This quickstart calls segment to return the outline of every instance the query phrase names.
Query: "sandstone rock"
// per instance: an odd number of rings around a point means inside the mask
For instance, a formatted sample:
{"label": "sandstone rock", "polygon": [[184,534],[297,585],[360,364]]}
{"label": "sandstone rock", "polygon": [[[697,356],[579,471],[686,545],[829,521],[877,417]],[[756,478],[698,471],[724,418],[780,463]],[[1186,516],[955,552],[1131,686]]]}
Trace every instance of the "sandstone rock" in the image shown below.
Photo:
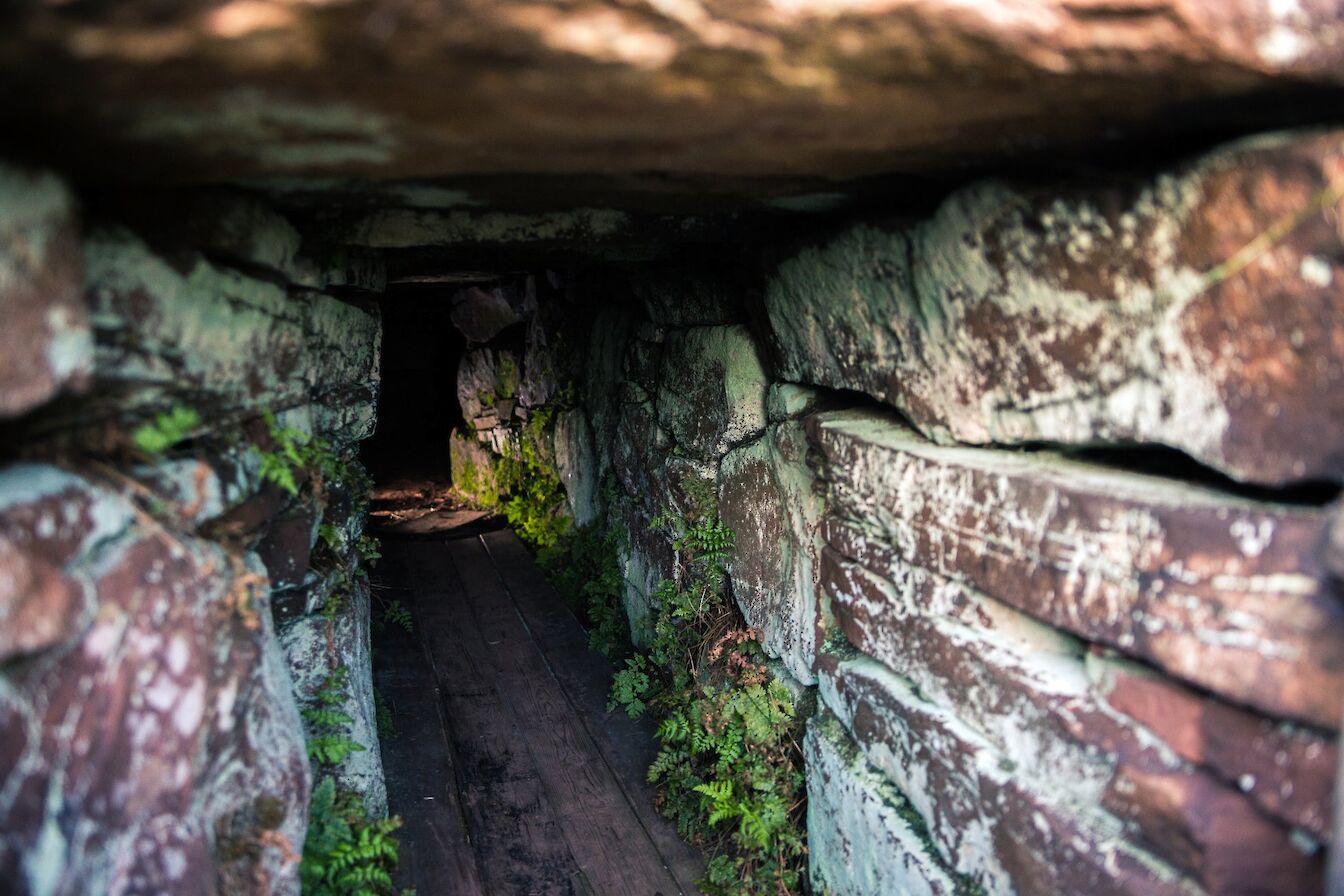
{"label": "sandstone rock", "polygon": [[900,408],[921,431],[938,441],[1019,444],[1046,442],[1076,445],[1156,443],[1172,446],[1238,479],[1269,484],[1344,476],[1344,366],[1338,360],[1344,325],[1333,309],[1341,276],[1335,217],[1344,203],[1344,131],[1324,131],[1264,137],[1233,144],[1155,180],[1068,193],[1018,189],[996,182],[979,183],[952,196],[931,220],[909,230],[887,232],[862,226],[783,264],[768,288],[767,307],[786,379],[860,391]]}
{"label": "sandstone rock", "polygon": [[209,404],[217,417],[234,410],[277,409],[315,401],[337,408],[349,404],[352,392],[365,403],[378,378],[380,323],[376,312],[311,291],[288,295],[283,288],[190,255],[175,266],[125,230],[98,233],[86,241],[87,279],[97,322],[96,368],[98,385],[119,395],[117,413],[123,415],[176,403]]}
{"label": "sandstone rock", "polygon": [[559,414],[556,419],[554,434],[556,467],[565,489],[567,503],[575,525],[582,527],[593,523],[600,514],[599,482],[597,464],[591,431],[584,413],[579,409],[570,409]]}
{"label": "sandstone rock", "polygon": [[[1344,673],[1344,606],[1313,555],[1325,536],[1326,515],[1320,511],[1248,501],[1203,489],[1069,461],[1047,453],[1020,454],[934,446],[878,414],[832,413],[809,418],[815,443],[826,459],[826,474],[832,483],[832,514],[858,524],[865,537],[848,547],[849,555],[890,580],[901,582],[914,566],[962,582],[1046,622],[1142,658],[1190,682],[1271,714],[1333,727],[1340,721],[1339,691]],[[881,549],[873,558],[866,556],[869,543]]]}
{"label": "sandstone rock", "polygon": [[674,268],[646,271],[642,270],[632,280],[633,293],[643,303],[648,319],[658,326],[677,327],[736,324],[745,323],[747,316],[741,288],[722,272],[706,270],[703,266],[682,264]]}
{"label": "sandstone rock", "polygon": [[1204,777],[1142,772],[1125,766],[1106,795],[1106,806],[1134,820],[1139,832],[1166,855],[1174,855],[1180,867],[1190,872],[1210,893],[1253,894],[1279,892],[1312,893],[1322,892],[1323,855],[1309,855],[1289,839],[1285,830],[1272,824],[1239,794]]}
{"label": "sandstone rock", "polygon": [[1000,754],[975,731],[942,706],[924,699],[904,680],[867,657],[820,663],[821,696],[856,740],[863,755],[899,788],[927,823],[931,842],[949,866],[979,883],[987,893],[1096,894],[1176,894],[1189,892],[1189,881],[1144,850],[1122,839],[1119,822],[1104,813],[1069,804],[1052,786],[1041,787],[1015,775],[1013,762]]}
{"label": "sandstone rock", "polygon": [[1337,740],[1313,729],[1281,723],[1255,715],[1182,686],[1137,664],[1090,654],[1087,665],[1095,688],[1111,707],[1141,723],[1189,762],[1212,769],[1223,781],[1240,789],[1266,814],[1303,829],[1324,840],[1329,839],[1332,815],[1330,798],[1339,760]]}
{"label": "sandstone rock", "polygon": [[810,720],[803,748],[807,767],[809,864],[813,890],[839,896],[952,896],[963,891],[911,819],[914,812],[900,793],[865,761],[831,714],[823,713]]}
{"label": "sandstone rock", "polygon": [[0,420],[14,417],[53,398],[65,389],[82,389],[92,368],[93,346],[82,292],[83,263],[73,199],[60,181],[50,174],[22,171],[0,163],[0,318],[4,323],[0,330]]}
{"label": "sandstone rock", "polygon": [[303,583],[309,568],[311,554],[318,537],[319,527],[323,520],[323,506],[314,499],[297,501],[281,516],[270,523],[255,549],[266,570],[272,588],[278,590],[296,587]]}
{"label": "sandstone rock", "polygon": [[[138,0],[115,10],[73,11],[58,5],[26,5],[10,15],[0,48],[8,78],[0,91],[0,112],[88,170],[213,182],[268,175],[281,190],[298,175],[357,175],[374,180],[486,173],[657,172],[650,190],[694,178],[719,187],[725,175],[749,182],[784,176],[831,178],[947,167],[951,158],[977,162],[1120,131],[1253,121],[1275,111],[1249,95],[1276,85],[1338,85],[1344,54],[1338,8],[1329,0],[1284,5],[1262,0],[1155,0],[1133,7],[1049,0],[1024,7],[1014,2],[830,3],[703,2],[676,6],[589,0],[559,6],[515,0],[481,0],[390,9],[373,0],[314,5],[235,6],[225,0],[170,7]],[[446,195],[440,202],[470,203],[473,197]]]}
{"label": "sandstone rock", "polygon": [[587,365],[580,380],[582,398],[592,429],[600,474],[605,475],[612,463],[612,451],[621,410],[621,388],[623,365],[629,337],[634,324],[632,310],[626,305],[604,305],[595,314],[588,340],[586,353]]}
{"label": "sandstone rock", "polygon": [[781,659],[791,675],[808,685],[816,682],[813,670],[817,643],[824,637],[817,594],[817,559],[822,502],[805,459],[808,439],[801,423],[791,422],[772,425],[766,435],[725,455],[720,468],[719,516],[737,537],[731,565],[732,593],[748,624],[760,632],[767,652]]}
{"label": "sandstone rock", "polygon": [[477,506],[492,506],[499,498],[499,487],[496,481],[493,456],[480,443],[454,431],[450,437],[450,457],[452,484],[455,492],[470,503]]}
{"label": "sandstone rock", "polygon": [[326,600],[335,602],[334,609],[325,608],[320,614],[304,616],[287,623],[279,631],[279,636],[299,700],[304,701],[333,670],[345,669],[344,702],[334,708],[353,719],[343,735],[362,746],[363,750],[352,752],[337,765],[334,772],[338,785],[361,795],[367,812],[374,817],[386,817],[387,797],[377,730],[373,691],[370,646],[370,599],[367,583],[347,578]]}
{"label": "sandstone rock", "polygon": [[524,285],[513,284],[493,285],[488,287],[474,286],[458,291],[451,297],[452,309],[450,314],[452,322],[470,343],[488,343],[507,328],[526,320],[535,310],[535,292],[530,280]]}
{"label": "sandstone rock", "polygon": [[559,388],[559,377],[556,360],[551,345],[552,337],[547,335],[549,329],[544,322],[541,315],[537,314],[530,320],[527,331],[527,339],[524,352],[521,378],[518,389],[518,398],[521,406],[529,409],[542,407],[551,402]]}
{"label": "sandstone rock", "polygon": [[[6,562],[20,555],[80,587],[91,607],[23,663],[7,665],[0,679],[0,876],[20,893],[238,892],[241,886],[268,893],[298,893],[297,854],[304,837],[309,772],[296,708],[270,625],[267,583],[257,564],[229,556],[219,546],[161,526],[121,497],[70,473],[43,466],[13,466],[0,473],[0,543],[8,546]],[[59,600],[46,609],[65,611]]]}
{"label": "sandstone rock", "polygon": [[[1166,786],[1111,805],[1119,817],[1149,835],[1151,850],[1204,881],[1228,880],[1225,870],[1247,860],[1247,838],[1254,839],[1259,856],[1281,855],[1299,865],[1304,857],[1289,840],[1288,827],[1298,822],[1278,812],[1287,824],[1273,826],[1223,775],[1223,784],[1183,760],[1202,765],[1202,757],[1160,738],[1173,733],[1170,725],[1145,726],[1114,711],[1094,693],[1096,672],[1080,643],[954,581],[914,569],[899,583],[886,582],[828,548],[822,558],[822,579],[838,621],[850,641],[906,679],[922,698],[947,708],[991,744],[1019,781],[1078,808],[1085,818],[1131,780],[1162,781]],[[1291,757],[1283,752],[1273,780],[1310,792],[1321,787],[1320,771],[1303,749]],[[1276,723],[1261,719],[1259,745],[1247,738],[1247,725],[1221,725],[1210,733],[1218,742],[1262,755]],[[1169,681],[1173,699],[1152,705],[1153,714],[1182,715],[1181,686]],[[1212,836],[1202,812],[1215,807],[1228,836]],[[1259,881],[1259,866],[1231,874]],[[855,531],[834,539],[848,544],[862,536]],[[1176,832],[1191,830],[1199,833],[1179,839]],[[1118,820],[1102,818],[1112,828]]]}
{"label": "sandstone rock", "polygon": [[658,418],[684,452],[707,459],[718,459],[731,448],[759,435],[765,428],[765,393],[768,382],[749,331],[743,326],[696,327],[669,335],[663,355],[658,400]]}
{"label": "sandstone rock", "polygon": [[520,360],[516,353],[504,349],[474,348],[464,354],[458,368],[457,395],[465,420],[472,421],[492,412],[506,422],[510,415],[503,412],[502,404],[516,400],[520,381]]}
{"label": "sandstone rock", "polygon": [[819,391],[789,383],[772,383],[767,392],[767,417],[770,423],[780,423],[788,420],[797,419],[823,409],[832,403]]}

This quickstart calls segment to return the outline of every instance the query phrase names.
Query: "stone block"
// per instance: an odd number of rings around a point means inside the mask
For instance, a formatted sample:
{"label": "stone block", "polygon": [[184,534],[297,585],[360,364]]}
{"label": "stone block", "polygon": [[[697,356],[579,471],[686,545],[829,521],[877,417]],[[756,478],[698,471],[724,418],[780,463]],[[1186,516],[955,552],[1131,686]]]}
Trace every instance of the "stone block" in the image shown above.
{"label": "stone block", "polygon": [[1185,166],[1140,183],[1116,183],[1072,192],[1018,188],[999,182],[983,182],[954,193],[931,219],[906,230],[884,231],[863,225],[785,262],[770,281],[766,303],[784,380],[861,391],[900,409],[920,431],[937,441],[981,444],[1168,445],[1240,480],[1275,485],[1299,480],[1344,479],[1344,364],[1339,362],[1344,320],[1335,310],[1341,277],[1336,220],[1344,206],[1344,131],[1316,131],[1254,138],[1225,146]]}
{"label": "stone block", "polygon": [[0,321],[0,420],[16,417],[67,390],[80,390],[87,382],[93,366],[93,343],[83,292],[83,260],[74,200],[63,183],[51,174],[27,171],[0,164]]}
{"label": "stone block", "polygon": [[807,771],[809,865],[813,890],[835,896],[956,896],[963,891],[930,844],[917,814],[905,799],[882,775],[869,766],[833,716],[825,711],[809,721],[803,747]]}
{"label": "stone block", "polygon": [[208,408],[206,424],[235,411],[257,412],[314,403],[341,406],[354,399],[366,406],[378,379],[380,322],[376,310],[309,291],[288,292],[278,285],[212,263],[196,254],[170,260],[125,230],[101,231],[86,240],[85,253],[96,332],[96,377],[100,388],[118,393],[118,415],[134,415],[177,403]]}
{"label": "stone block", "polygon": [[720,466],[718,511],[722,520],[736,535],[731,565],[732,593],[748,624],[759,631],[766,652],[781,659],[792,676],[807,684],[816,683],[813,668],[818,641],[824,640],[824,622],[818,602],[817,577],[822,500],[806,460],[807,438],[802,424],[794,421],[772,425],[766,435],[726,454]]}
{"label": "stone block", "polygon": [[[18,639],[30,652],[23,663],[7,664],[0,676],[0,878],[17,892],[50,893],[168,892],[186,894],[250,891],[298,894],[297,858],[304,836],[310,775],[297,708],[270,622],[267,580],[258,563],[227,554],[219,545],[158,524],[124,498],[73,473],[27,464],[0,471],[1,580],[16,572],[15,561],[77,587],[83,606],[68,607],[58,588],[27,593],[50,613],[65,614],[58,633],[38,628]],[[8,621],[27,625],[23,614]]]}
{"label": "stone block", "polygon": [[578,527],[586,526],[594,522],[600,514],[599,475],[591,430],[582,409],[570,409],[560,413],[556,419],[553,437],[557,471],[563,483],[571,516]]}
{"label": "stone block", "polygon": [[947,708],[922,696],[909,682],[867,657],[839,659],[827,656],[818,666],[822,699],[854,738],[862,755],[901,791],[926,822],[930,841],[945,863],[992,894],[1188,894],[1191,881],[1140,846],[1124,838],[1121,822],[1095,805],[1074,801],[1066,790],[1016,774],[1016,764]]}
{"label": "stone block", "polygon": [[730,449],[761,434],[765,427],[765,394],[768,382],[752,336],[745,326],[696,327],[669,335],[664,349],[659,391],[657,397],[659,420],[684,452],[706,459],[718,459]]}
{"label": "stone block", "polygon": [[1143,659],[1187,681],[1273,715],[1335,728],[1340,718],[1339,690],[1344,686],[1344,602],[1315,555],[1325,538],[1326,514],[1314,509],[1256,502],[1189,485],[1096,467],[1042,452],[1026,454],[934,446],[879,414],[837,412],[810,418],[814,442],[825,457],[833,517],[858,524],[834,530],[860,533],[834,548],[893,582],[903,582],[911,568],[923,569],[970,586],[1047,623]]}

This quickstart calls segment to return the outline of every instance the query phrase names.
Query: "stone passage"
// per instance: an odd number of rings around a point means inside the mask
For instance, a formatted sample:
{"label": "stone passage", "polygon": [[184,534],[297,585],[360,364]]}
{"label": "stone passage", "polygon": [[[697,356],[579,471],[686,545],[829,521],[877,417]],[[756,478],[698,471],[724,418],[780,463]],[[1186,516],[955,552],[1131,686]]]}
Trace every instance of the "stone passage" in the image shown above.
{"label": "stone passage", "polygon": [[382,748],[389,781],[389,808],[406,820],[400,883],[422,892],[467,896],[495,893],[658,896],[693,894],[704,863],[653,808],[653,792],[644,775],[655,753],[649,728],[605,711],[611,671],[603,657],[588,650],[587,635],[547,583],[515,536],[502,531],[450,540],[387,540],[375,585],[388,600],[400,600],[412,611],[413,632],[391,625],[375,638],[375,682],[393,715],[398,732]]}
{"label": "stone passage", "polygon": [[[1342,0],[335,0],[48,1],[0,10],[0,896],[276,894],[391,894],[388,808],[403,815],[401,879],[436,893],[691,893],[822,896],[1344,896],[1344,779],[1338,774],[1344,701],[1344,11]],[[644,651],[701,605],[724,611],[703,644],[771,704],[752,714],[710,673],[678,686],[707,702],[651,725],[682,790],[677,822],[720,851],[703,864],[672,838],[647,781],[650,730],[606,712],[608,673],[532,562],[552,570],[599,642]],[[732,718],[775,735],[785,785],[742,760]],[[383,567],[368,533],[368,467],[397,498]],[[492,535],[445,541],[443,526],[488,517]],[[379,741],[379,688],[398,737]],[[413,634],[389,624],[394,599],[410,610]],[[362,836],[361,882],[342,862]]]}

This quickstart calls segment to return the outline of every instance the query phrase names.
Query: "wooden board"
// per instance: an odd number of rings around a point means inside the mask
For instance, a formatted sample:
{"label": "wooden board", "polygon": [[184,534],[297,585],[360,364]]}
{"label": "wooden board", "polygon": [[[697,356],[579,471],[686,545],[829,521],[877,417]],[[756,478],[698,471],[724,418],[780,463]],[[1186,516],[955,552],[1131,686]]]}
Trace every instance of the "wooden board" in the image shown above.
{"label": "wooden board", "polygon": [[586,635],[546,583],[512,533],[492,533],[478,537],[441,541],[388,539],[378,583],[413,612],[414,637],[392,628],[377,635],[378,682],[393,710],[401,734],[383,745],[391,808],[406,819],[402,885],[418,887],[422,896],[463,893],[671,896],[696,893],[692,883],[704,866],[651,807],[652,794],[642,777],[655,748],[648,729],[604,712],[610,669],[600,656],[586,651]]}

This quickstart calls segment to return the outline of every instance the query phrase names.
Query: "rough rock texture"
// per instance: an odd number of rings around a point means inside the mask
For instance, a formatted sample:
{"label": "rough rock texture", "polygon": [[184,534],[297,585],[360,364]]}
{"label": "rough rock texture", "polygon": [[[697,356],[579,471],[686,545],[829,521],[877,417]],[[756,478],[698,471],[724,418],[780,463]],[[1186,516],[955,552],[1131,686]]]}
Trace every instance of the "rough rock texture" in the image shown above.
{"label": "rough rock texture", "polygon": [[465,420],[478,431],[488,430],[510,421],[516,406],[520,381],[520,359],[516,353],[504,349],[474,348],[464,354],[459,367],[457,381],[457,395]]}
{"label": "rough rock texture", "polygon": [[554,434],[554,444],[557,470],[563,483],[571,516],[577,526],[587,526],[597,519],[600,511],[598,471],[591,430],[583,412],[577,408],[560,413],[556,420]]}
{"label": "rough rock texture", "polygon": [[[352,722],[343,735],[364,748],[349,754],[333,771],[338,784],[361,795],[370,816],[381,817],[387,815],[387,797],[376,724],[370,653],[370,598],[368,584],[348,581],[349,570],[342,570],[344,579],[335,585],[317,611],[285,623],[279,628],[279,637],[295,688],[301,700],[316,689],[333,670],[344,668],[347,672],[343,703],[332,708],[352,718]],[[327,610],[328,602],[334,602],[334,608]]]}
{"label": "rough rock texture", "polygon": [[765,394],[768,383],[756,346],[747,329],[742,326],[698,327],[670,334],[663,351],[658,400],[658,419],[685,452],[706,459],[717,459],[733,447],[760,434],[765,428]]}
{"label": "rough rock texture", "polygon": [[0,163],[0,293],[0,408],[0,420],[13,417],[56,396],[61,390],[83,388],[92,367],[93,351],[87,309],[82,300],[82,257],[73,198],[59,180],[48,173],[28,172]]}
{"label": "rough rock texture", "polygon": [[451,321],[467,340],[474,343],[487,343],[509,326],[522,322],[535,310],[535,292],[530,283],[521,289],[508,285],[498,285],[487,288],[475,286],[459,291],[452,296]]}
{"label": "rough rock texture", "polygon": [[109,10],[28,3],[6,13],[0,63],[10,75],[0,89],[0,110],[25,133],[47,135],[46,146],[98,171],[135,172],[147,177],[210,180],[256,175],[359,174],[382,179],[484,172],[574,172],[842,176],[946,166],[949,159],[979,160],[1157,123],[1186,127],[1266,110],[1245,101],[1217,103],[1197,117],[1185,107],[1197,100],[1230,99],[1283,81],[1338,85],[1344,65],[1344,29],[1335,0],[1202,2],[1163,0],[1118,6],[1111,2],[841,2],[577,2],[558,6],[515,0],[393,6],[371,0],[321,4],[211,0],[171,6],[140,0]]}
{"label": "rough rock texture", "polygon": [[[1288,828],[1268,821],[1233,788],[1164,760],[1142,733],[1114,724],[1087,698],[1068,698],[1069,676],[1039,676],[1034,683],[1041,707],[1018,714],[1016,725],[954,697],[955,704],[943,702],[869,658],[828,660],[822,661],[822,696],[851,730],[870,762],[885,771],[927,820],[933,840],[949,863],[980,881],[988,892],[1091,893],[1181,892],[1186,874],[1213,893],[1266,892],[1291,883],[1293,891],[1310,892],[1320,879],[1320,862],[1296,847]],[[1004,693],[981,692],[1005,709],[1023,694],[1010,679]],[[1137,782],[1165,787],[1165,791],[1140,792]],[[1119,756],[1096,753],[1095,746],[1117,750]],[[1064,739],[1058,737],[1065,725],[1076,729]]]}
{"label": "rough rock texture", "polygon": [[822,505],[814,479],[805,461],[808,440],[802,423],[792,421],[772,425],[766,435],[725,455],[720,468],[719,514],[736,536],[731,571],[734,597],[749,625],[759,631],[766,650],[781,659],[792,676],[808,685],[815,683],[814,667],[817,643],[825,637],[817,596],[817,573]]}
{"label": "rough rock texture", "polygon": [[879,414],[840,413],[813,417],[814,440],[826,458],[835,518],[859,525],[828,524],[827,538],[838,551],[899,584],[918,568],[965,583],[1049,623],[1136,655],[1192,682],[1275,715],[1337,727],[1341,709],[1336,696],[1344,682],[1344,604],[1313,556],[1324,539],[1328,517],[1319,511],[1252,502],[1148,477],[1117,473],[1043,453],[1015,455],[977,449],[936,447]]}
{"label": "rough rock texture", "polygon": [[814,890],[838,896],[953,896],[962,891],[920,829],[912,825],[913,810],[893,785],[867,763],[833,716],[824,712],[809,721],[803,750],[808,771],[808,839],[811,880]]}
{"label": "rough rock texture", "polygon": [[48,466],[10,466],[0,474],[0,543],[50,583],[38,600],[63,619],[62,629],[20,646],[28,660],[7,666],[0,680],[0,831],[0,876],[20,893],[237,892],[241,885],[260,892],[297,893],[297,851],[303,842],[309,774],[293,692],[271,630],[267,582],[257,563],[232,556],[215,544],[164,526],[107,487]]}
{"label": "rough rock texture", "polygon": [[207,419],[313,403],[327,407],[332,415],[364,413],[376,391],[379,357],[379,320],[376,312],[312,291],[289,292],[281,285],[214,264],[194,253],[172,258],[159,254],[127,230],[113,229],[95,234],[86,241],[87,278],[96,334],[96,379],[104,398],[115,395],[114,414],[126,415],[179,403],[208,410]]}
{"label": "rough rock texture", "polygon": [[1022,444],[1045,441],[1075,445],[1157,443],[1172,446],[1238,479],[1269,484],[1344,476],[1344,315],[1339,314],[1339,215],[1344,208],[1344,131],[1269,136],[1236,143],[1152,181],[1070,191],[1020,189],[992,181],[956,192],[929,221],[907,230],[884,231],[862,226],[784,263],[769,285],[766,303],[785,379],[866,392],[899,408],[921,431],[939,441]]}

